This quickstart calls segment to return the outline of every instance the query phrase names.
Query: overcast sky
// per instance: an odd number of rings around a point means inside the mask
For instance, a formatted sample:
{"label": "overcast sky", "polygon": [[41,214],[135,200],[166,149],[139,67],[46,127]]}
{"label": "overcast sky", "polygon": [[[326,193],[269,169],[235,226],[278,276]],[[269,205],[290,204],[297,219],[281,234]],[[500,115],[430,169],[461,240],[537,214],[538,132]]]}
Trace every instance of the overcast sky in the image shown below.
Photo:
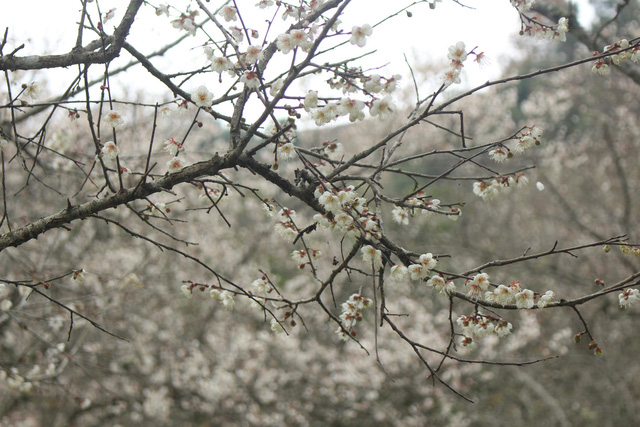
{"label": "overcast sky", "polygon": [[[478,46],[478,51],[484,51],[491,62],[483,68],[468,66],[462,84],[474,86],[498,76],[505,60],[517,53],[512,44],[520,27],[518,15],[507,0],[461,0],[473,9],[463,7],[450,0],[445,0],[433,10],[425,3],[416,4],[412,9],[413,18],[403,13],[375,29],[364,50],[352,49],[355,56],[367,50],[378,49],[377,55],[363,61],[365,66],[374,67],[390,63],[381,73],[386,75],[397,73],[408,75],[408,70],[404,57],[413,65],[433,63],[435,67],[445,66],[448,47],[462,40],[468,49]],[[19,1],[4,1],[0,15],[0,29],[9,28],[10,48],[25,42],[21,55],[59,53],[68,52],[75,42],[81,2],[77,0],[54,1],[50,0],[23,0]],[[166,17],[156,17],[153,7],[143,5],[128,41],[142,52],[150,52],[180,36],[181,32],[173,28]],[[343,18],[342,28],[349,32],[353,25],[373,24],[413,1],[399,0],[391,1],[353,0]],[[204,39],[194,38],[186,41],[184,46],[192,49],[181,57],[170,56],[165,60],[180,63],[194,61],[205,63],[200,46]],[[237,0],[245,18],[263,32],[267,15],[254,14],[256,0]],[[128,4],[127,0],[98,0],[103,13],[115,7],[116,15],[106,28],[119,22]],[[184,11],[189,4],[189,0],[174,0],[169,2]],[[220,6],[222,2],[214,0],[206,4]],[[545,43],[529,38],[528,43]],[[137,82],[145,82],[144,78],[135,77]],[[96,9],[95,2],[90,7]],[[48,79],[54,78],[50,73]]]}

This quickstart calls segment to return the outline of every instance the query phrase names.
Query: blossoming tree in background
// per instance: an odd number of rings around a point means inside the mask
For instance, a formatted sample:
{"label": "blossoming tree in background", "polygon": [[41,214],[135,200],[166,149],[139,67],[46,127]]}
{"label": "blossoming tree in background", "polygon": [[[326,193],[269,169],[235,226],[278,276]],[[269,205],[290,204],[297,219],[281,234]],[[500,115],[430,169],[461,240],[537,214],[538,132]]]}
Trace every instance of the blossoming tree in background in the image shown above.
{"label": "blossoming tree in background", "polygon": [[[619,249],[623,255],[640,255],[640,248],[626,235],[614,234],[589,241],[547,242],[547,249],[485,259],[475,266],[451,249],[428,238],[408,240],[401,232],[417,223],[434,223],[443,228],[455,227],[464,214],[470,194],[500,205],[508,192],[527,185],[529,168],[517,166],[517,160],[545,144],[544,122],[504,126],[486,134],[470,128],[460,107],[480,89],[533,79],[551,73],[584,73],[587,62],[598,75],[615,68],[640,84],[633,62],[640,60],[640,45],[635,35],[608,42],[602,52],[526,74],[519,74],[467,90],[457,90],[465,71],[486,60],[481,48],[457,43],[441,54],[448,65],[438,72],[428,96],[421,96],[415,78],[362,69],[351,48],[367,48],[368,39],[385,36],[370,22],[344,29],[340,20],[358,10],[349,0],[287,2],[263,0],[254,5],[234,1],[221,4],[206,1],[160,4],[131,0],[125,10],[100,10],[100,1],[79,2],[77,45],[66,54],[20,57],[20,43],[10,43],[9,28],[0,47],[0,66],[6,78],[1,116],[2,206],[0,245],[5,268],[0,281],[0,320],[4,328],[33,328],[19,316],[35,298],[64,313],[69,342],[79,323],[126,347],[127,327],[101,316],[125,303],[127,290],[107,288],[111,303],[93,306],[67,302],[75,288],[99,276],[120,275],[132,288],[141,283],[127,262],[141,264],[157,288],[169,288],[196,310],[207,304],[233,313],[248,307],[259,314],[261,327],[277,335],[288,335],[303,327],[330,330],[335,340],[326,346],[360,346],[362,355],[375,354],[382,372],[387,368],[378,351],[392,341],[421,362],[425,377],[469,401],[449,372],[464,364],[524,365],[544,361],[540,355],[513,362],[502,357],[469,359],[468,352],[487,338],[505,340],[521,326],[507,319],[515,311],[563,312],[580,320],[581,327],[573,333],[598,357],[604,351],[581,309],[590,302],[614,296],[623,310],[637,304],[640,267],[624,277],[605,277],[599,290],[566,295],[549,281],[527,282],[516,276],[504,279],[501,270],[554,257],[575,256],[582,251]],[[6,388],[28,394],[45,382],[63,377],[82,341],[70,350],[41,336],[49,360],[3,359],[0,374]],[[512,1],[524,35],[564,43],[575,19],[543,7],[544,17],[530,11],[533,1]],[[304,145],[301,124],[329,125],[361,122],[389,125],[380,135]],[[148,55],[127,38],[145,9],[176,30],[176,42]],[[120,79],[136,66],[165,91],[156,100],[115,97]],[[428,310],[426,303],[406,307],[393,297],[402,286],[442,307],[428,342],[411,322]],[[103,249],[114,233],[124,233],[115,250],[126,254],[143,241],[144,251],[163,251],[172,276],[154,275],[148,256],[133,252],[124,263],[108,261],[115,255]],[[202,40],[200,63],[155,64],[170,49],[192,50],[194,36]],[[59,94],[46,88],[47,70],[64,68],[71,77]],[[397,10],[407,16],[438,12],[438,2],[417,1]],[[26,254],[52,251],[62,260],[57,265],[20,261]],[[147,402],[163,402],[172,391],[167,387],[147,391]],[[88,255],[103,263],[101,274],[73,259]],[[414,91],[415,104],[408,110],[400,93],[403,86]],[[80,411],[90,411],[94,398],[79,396]],[[448,144],[434,143],[433,131],[447,133]],[[592,39],[578,26],[576,38],[588,46]],[[149,404],[142,412],[162,414],[162,405]],[[295,287],[278,278],[293,277],[291,271],[299,271]],[[59,330],[64,321],[57,315],[49,328]],[[146,287],[149,302],[161,290]],[[471,182],[452,191],[449,182]],[[245,237],[225,240],[235,229]],[[78,224],[93,223],[91,235]],[[518,225],[507,232],[518,239]],[[196,358],[195,349],[182,358]]]}

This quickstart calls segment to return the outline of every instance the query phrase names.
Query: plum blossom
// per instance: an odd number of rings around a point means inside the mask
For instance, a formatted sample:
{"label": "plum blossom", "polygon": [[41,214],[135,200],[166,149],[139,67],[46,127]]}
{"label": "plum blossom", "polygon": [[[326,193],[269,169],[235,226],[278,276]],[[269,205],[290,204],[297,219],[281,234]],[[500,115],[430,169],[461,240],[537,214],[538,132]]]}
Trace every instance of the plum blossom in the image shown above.
{"label": "plum blossom", "polygon": [[445,72],[442,77],[444,85],[448,86],[455,83],[455,84],[459,84],[461,81],[460,76],[459,78],[460,71],[457,69],[452,68]]}
{"label": "plum blossom", "polygon": [[510,334],[512,331],[513,327],[511,323],[503,320],[504,321],[497,322],[499,323],[495,326],[494,331],[499,337],[503,337]]}
{"label": "plum blossom", "polygon": [[408,268],[401,264],[397,264],[393,266],[392,266],[390,270],[390,275],[392,280],[399,282],[405,280],[408,274]]}
{"label": "plum blossom", "polygon": [[363,262],[370,264],[373,264],[374,268],[378,269],[382,267],[382,252],[374,247],[369,245],[365,245],[365,246],[361,248]]}
{"label": "plum blossom", "polygon": [[166,15],[167,17],[170,16],[169,7],[169,5],[165,3],[163,4],[162,4],[157,7],[156,8],[155,12],[157,16]]}
{"label": "plum blossom", "polygon": [[252,285],[255,290],[256,294],[263,294],[271,292],[272,289],[270,285],[266,279],[266,277],[262,277],[262,278],[256,280],[252,282]]}
{"label": "plum blossom", "polygon": [[352,35],[350,39],[350,44],[356,45],[360,47],[364,47],[366,43],[366,37],[372,35],[372,28],[368,23],[360,27],[355,25],[352,29]]}
{"label": "plum blossom", "polygon": [[109,141],[104,144],[101,150],[101,156],[106,159],[113,160],[120,154],[120,150],[118,146],[112,141]]}
{"label": "plum blossom", "polygon": [[569,30],[568,26],[569,22],[568,18],[562,17],[561,17],[558,22],[557,26],[556,27],[556,32],[555,37],[557,37],[557,40],[564,42],[566,41],[566,34]]}
{"label": "plum blossom", "polygon": [[494,161],[498,163],[502,163],[503,162],[508,158],[508,154],[503,147],[499,147],[495,149],[494,149],[489,152],[490,158]]}
{"label": "plum blossom", "polygon": [[534,305],[534,292],[528,289],[524,289],[516,294],[515,297],[516,302],[516,306],[521,309],[531,309]]}
{"label": "plum blossom", "polygon": [[462,63],[466,60],[468,55],[466,51],[464,42],[461,41],[449,47],[448,58],[452,61],[451,65],[453,69],[458,69],[462,67]]}
{"label": "plum blossom", "polygon": [[490,300],[490,299],[494,302],[504,306],[511,303],[515,302],[515,294],[512,292],[513,288],[508,287],[502,284],[493,291],[491,298],[487,298],[485,295],[485,299]]}
{"label": "plum blossom", "polygon": [[437,289],[441,289],[445,284],[445,281],[443,277],[437,274],[435,275],[434,275],[426,282],[427,286],[434,287]]}
{"label": "plum blossom", "polygon": [[228,30],[231,35],[238,43],[242,43],[244,40],[244,33],[243,28],[237,27],[229,27]]}
{"label": "plum blossom", "polygon": [[363,87],[367,92],[372,93],[378,93],[384,90],[384,85],[381,76],[377,74],[374,74],[367,78],[363,85]]}
{"label": "plum blossom", "polygon": [[119,126],[124,123],[124,120],[120,112],[116,110],[109,110],[111,111],[107,112],[103,119],[104,123],[115,128]]}
{"label": "plum blossom", "polygon": [[271,319],[270,326],[271,330],[276,334],[280,334],[284,332],[284,329],[282,325],[275,319]]}
{"label": "plum blossom", "polygon": [[596,73],[601,75],[605,75],[609,74],[610,70],[609,66],[605,63],[603,59],[598,59],[594,64],[591,70],[592,70],[593,73]]}
{"label": "plum blossom", "polygon": [[349,99],[351,98],[343,98],[340,103],[341,114],[347,115],[348,113],[350,122],[354,122],[356,121],[363,120],[365,117],[364,109],[365,105],[364,101]]}
{"label": "plum blossom", "polygon": [[554,292],[549,290],[550,291],[545,292],[545,294],[541,296],[539,301],[538,302],[537,306],[542,309],[543,308],[547,307],[548,303],[555,297],[555,293]]}
{"label": "plum blossom", "polygon": [[411,280],[415,281],[425,279],[429,274],[429,270],[425,265],[421,264],[411,264],[408,268],[408,270]]}
{"label": "plum blossom", "polygon": [[180,152],[185,150],[184,149],[182,143],[177,142],[174,138],[170,138],[164,142],[163,145],[164,145],[163,149],[170,155],[174,157]]}
{"label": "plum blossom", "polygon": [[319,203],[327,210],[331,212],[336,212],[341,209],[342,206],[338,197],[334,192],[330,191],[326,191],[321,194],[318,198]]}
{"label": "plum blossom", "polygon": [[192,289],[193,289],[190,285],[184,284],[181,287],[181,293],[188,299],[192,298],[193,294]]}
{"label": "plum blossom", "polygon": [[293,143],[289,142],[289,143],[282,144],[278,146],[277,150],[278,156],[279,159],[284,160],[288,160],[296,158],[297,153],[295,147]]}
{"label": "plum blossom", "polygon": [[433,256],[431,253],[421,254],[418,260],[423,265],[429,270],[430,270],[434,269],[437,265],[437,261]]}
{"label": "plum blossom", "polygon": [[221,56],[217,56],[213,53],[210,58],[211,64],[211,69],[216,72],[221,73],[233,69],[233,63],[227,57]]}
{"label": "plum blossom", "polygon": [[292,50],[295,48],[293,37],[287,33],[283,33],[278,36],[276,40],[276,45],[279,51],[280,51],[284,54],[288,54]]}
{"label": "plum blossom", "polygon": [[77,270],[73,271],[72,276],[72,280],[76,282],[81,284],[84,283],[85,277],[85,273],[84,269],[79,269],[81,270]]}
{"label": "plum blossom", "polygon": [[237,20],[237,11],[235,7],[231,6],[225,6],[220,10],[219,15],[221,16],[226,20],[224,21],[229,22]]}
{"label": "plum blossom", "polygon": [[407,208],[400,206],[395,206],[392,212],[392,217],[393,221],[399,224],[404,225],[408,225],[409,223],[409,211]]}
{"label": "plum blossom", "polygon": [[511,0],[511,2],[512,6],[519,10],[521,12],[525,12],[530,10],[533,5],[536,1],[537,0]]}
{"label": "plum blossom", "polygon": [[382,120],[387,120],[396,109],[389,95],[388,95],[381,99],[375,99],[372,104],[370,111],[371,116],[378,116]]}
{"label": "plum blossom", "polygon": [[335,119],[338,115],[337,109],[335,105],[331,106],[329,104],[325,106],[317,109],[312,113],[312,117],[315,121],[316,125],[321,126],[330,122]]}
{"label": "plum blossom", "polygon": [[355,327],[357,323],[363,319],[362,312],[363,309],[371,307],[374,304],[372,300],[359,294],[353,294],[346,302],[341,305],[342,312],[340,316],[342,327],[337,328],[336,333],[340,339],[346,341],[348,337],[342,328],[346,329],[349,334],[355,335],[354,327]]}
{"label": "plum blossom", "polygon": [[342,144],[338,142],[328,142],[324,144],[324,149],[323,151],[326,156],[331,159],[337,160],[343,157],[344,153],[344,149]]}
{"label": "plum blossom", "polygon": [[228,291],[225,290],[220,293],[219,298],[224,307],[226,311],[232,311],[235,305],[234,294]]}
{"label": "plum blossom", "polygon": [[303,105],[305,110],[305,111],[309,112],[312,108],[316,108],[318,105],[318,92],[314,90],[310,90],[305,97]]}
{"label": "plum blossom", "polygon": [[195,36],[197,28],[196,29],[194,19],[196,15],[197,17],[198,11],[194,11],[189,15],[182,14],[180,18],[172,21],[172,26],[177,29],[183,30],[188,32],[191,36]]}
{"label": "plum blossom", "polygon": [[274,1],[272,0],[261,0],[255,5],[261,9],[264,9],[274,4]]}
{"label": "plum blossom", "polygon": [[244,72],[244,74],[240,77],[240,81],[245,84],[246,88],[251,89],[255,89],[259,87],[261,82],[260,81],[258,74],[254,71],[250,70]]}
{"label": "plum blossom", "polygon": [[112,8],[104,15],[103,19],[103,23],[105,24],[115,16],[115,14],[116,8]]}
{"label": "plum blossom", "polygon": [[185,166],[184,162],[179,158],[177,157],[173,157],[173,158],[169,160],[166,164],[169,173],[175,173],[181,171]]}
{"label": "plum blossom", "polygon": [[470,297],[475,298],[479,297],[484,292],[488,290],[490,282],[489,281],[489,275],[485,273],[479,273],[471,279],[466,281],[465,285],[469,288],[467,295]]}
{"label": "plum blossom", "polygon": [[309,39],[309,35],[305,31],[301,29],[293,30],[290,33],[292,46],[296,47],[300,47],[303,51],[308,51],[312,44]]}
{"label": "plum blossom", "polygon": [[280,91],[284,85],[284,81],[282,78],[277,80],[270,85],[269,94],[272,96],[276,96]]}
{"label": "plum blossom", "polygon": [[640,292],[636,289],[626,289],[619,294],[619,303],[621,308],[625,309],[637,303],[640,299]]}
{"label": "plum blossom", "polygon": [[191,98],[194,103],[199,107],[211,107],[213,100],[213,93],[208,90],[204,85],[200,85],[196,90],[191,93]]}
{"label": "plum blossom", "polygon": [[260,46],[253,45],[248,46],[246,52],[242,56],[243,61],[247,64],[253,64],[257,62],[263,58],[264,54]]}
{"label": "plum blossom", "polygon": [[42,87],[43,89],[42,83],[36,81],[28,85],[23,85],[24,90],[23,94],[27,97],[32,101],[36,101],[40,96],[42,92]]}

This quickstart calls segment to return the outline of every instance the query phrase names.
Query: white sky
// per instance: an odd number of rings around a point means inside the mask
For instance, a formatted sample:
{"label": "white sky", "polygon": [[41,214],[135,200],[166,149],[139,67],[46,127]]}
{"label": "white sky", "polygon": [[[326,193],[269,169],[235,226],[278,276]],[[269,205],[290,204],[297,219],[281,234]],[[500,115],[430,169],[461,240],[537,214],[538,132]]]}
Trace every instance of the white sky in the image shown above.
{"label": "white sky", "polygon": [[[517,54],[512,43],[520,27],[518,15],[507,0],[462,0],[474,9],[464,8],[450,0],[445,0],[433,10],[425,3],[416,4],[411,10],[414,16],[410,18],[403,13],[376,28],[364,49],[349,48],[348,52],[358,55],[372,49],[379,50],[376,54],[363,62],[366,68],[389,64],[380,74],[387,75],[398,73],[409,76],[404,54],[413,65],[432,64],[445,67],[448,47],[459,41],[464,41],[468,50],[478,45],[478,52],[484,51],[490,60],[489,66],[481,68],[469,63],[463,76],[463,85],[474,86],[498,76],[505,59]],[[10,43],[5,53],[24,41],[26,45],[20,55],[68,52],[75,42],[81,0],[36,0],[8,1],[4,0],[0,17],[0,31],[9,26]],[[134,25],[129,42],[143,52],[150,52],[181,35],[180,31],[173,28],[166,16],[156,18],[153,7],[143,6]],[[353,25],[373,24],[413,1],[353,0],[342,20],[344,30],[349,32]],[[204,66],[204,57],[199,47],[205,39],[191,38],[184,43],[182,56],[168,56],[165,65],[192,63]],[[263,34],[267,15],[256,14],[253,6],[258,0],[236,0],[246,20]],[[118,9],[115,19],[106,25],[107,29],[120,21],[128,3],[127,0],[97,0],[103,13],[114,7]],[[154,91],[146,86],[150,80],[145,71],[127,75],[142,89]],[[184,11],[189,4],[189,0],[174,0],[169,2]],[[221,1],[213,0],[206,5],[223,5]],[[277,25],[270,34],[272,38],[278,34]],[[184,47],[192,48],[191,52],[184,53]],[[49,83],[55,78],[48,74]],[[275,21],[282,26],[279,16]],[[539,43],[531,38],[528,42]],[[89,6],[95,10],[95,3]]]}

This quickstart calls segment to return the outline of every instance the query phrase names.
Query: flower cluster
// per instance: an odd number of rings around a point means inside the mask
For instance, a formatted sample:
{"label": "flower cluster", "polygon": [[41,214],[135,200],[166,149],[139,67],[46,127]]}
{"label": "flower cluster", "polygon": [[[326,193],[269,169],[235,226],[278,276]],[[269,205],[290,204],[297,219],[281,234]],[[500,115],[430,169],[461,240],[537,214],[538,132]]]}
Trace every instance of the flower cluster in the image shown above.
{"label": "flower cluster", "polygon": [[476,299],[482,295],[482,293],[488,290],[490,284],[489,279],[489,275],[485,273],[479,273],[472,278],[465,281],[465,286],[469,289],[466,296]]}
{"label": "flower cluster", "polygon": [[[488,302],[499,304],[503,306],[515,303],[518,309],[530,309],[534,306],[536,293],[528,289],[523,289],[519,281],[514,281],[509,286],[499,285],[492,291],[486,291],[484,294],[484,300]],[[538,308],[545,308],[551,300],[555,297],[555,293],[552,291],[548,291],[541,296],[538,302]],[[479,296],[479,291],[475,293]]]}
{"label": "flower cluster", "polygon": [[372,211],[367,208],[367,200],[358,196],[353,186],[349,186],[342,189],[325,189],[325,186],[321,185],[316,188],[315,196],[328,213],[324,214],[318,214],[314,215],[314,219],[321,227],[332,230],[351,237],[363,237],[367,240],[380,238],[379,220]]}
{"label": "flower cluster", "polygon": [[277,215],[278,222],[275,224],[274,228],[277,233],[288,241],[293,242],[298,235],[300,231],[297,227],[294,222],[295,221],[296,213],[294,210],[286,208],[282,208]]}
{"label": "flower cluster", "polygon": [[527,177],[522,172],[514,175],[506,176],[496,176],[487,183],[483,181],[478,181],[473,184],[473,193],[484,200],[490,200],[499,195],[510,191],[512,188],[525,186],[529,182]]}
{"label": "flower cluster", "polygon": [[540,126],[534,125],[534,126],[526,126],[520,134],[518,141],[514,149],[514,153],[521,153],[532,148],[537,145],[540,145],[540,138],[544,130]]}
{"label": "flower cluster", "polygon": [[411,207],[396,205],[392,211],[392,220],[397,223],[403,225],[408,225],[410,217],[414,217],[419,211],[424,215],[429,216],[435,212],[439,212],[438,209],[440,206],[440,199],[428,199],[424,197],[424,193],[422,190],[414,197],[408,198],[404,204]]}
{"label": "flower cluster", "polygon": [[455,321],[462,329],[462,333],[467,337],[483,337],[491,334],[495,334],[499,337],[503,337],[510,334],[513,328],[512,324],[502,319],[477,313],[469,316],[461,316]]}
{"label": "flower cluster", "polygon": [[311,265],[311,259],[315,260],[321,257],[321,251],[319,250],[309,248],[308,250],[304,249],[294,250],[291,255],[292,260],[296,263],[299,269],[303,269],[307,265]]}
{"label": "flower cluster", "polygon": [[[199,13],[197,10],[196,11],[192,11],[188,14],[181,14],[180,18],[176,19],[171,22],[174,28],[188,32],[191,36],[195,36],[196,31],[195,18]],[[156,9],[156,14],[160,15],[163,13],[158,14],[158,9]],[[168,15],[168,7],[167,10],[167,17]],[[164,12],[164,10],[161,11]]]}
{"label": "flower cluster", "polygon": [[[619,248],[621,253],[626,256],[629,255],[633,255],[637,257],[640,257],[640,248],[629,245],[627,241],[619,241]],[[609,245],[605,245],[603,249],[605,253],[609,252],[611,249]]]}
{"label": "flower cluster", "polygon": [[452,295],[456,291],[456,287],[455,283],[451,280],[445,280],[440,274],[434,274],[426,283],[427,285],[434,288],[439,292],[444,295]]}
{"label": "flower cluster", "polygon": [[[318,106],[317,92],[311,90],[304,99],[304,109],[309,112],[316,125],[321,126],[331,122],[342,116],[348,116],[351,122],[362,120],[365,116],[364,112],[365,102],[348,98],[343,98],[337,102],[332,102],[328,103],[323,106]],[[392,108],[390,100],[388,100],[387,109]],[[380,105],[377,110],[380,110]]]}
{"label": "flower cluster", "polygon": [[407,267],[407,272],[411,280],[415,281],[419,280],[423,280],[427,278],[432,270],[437,267],[437,261],[430,252],[419,256],[417,263],[411,264]]}
{"label": "flower cluster", "polygon": [[349,69],[347,74],[354,77],[346,77],[344,73],[336,73],[336,77],[327,81],[331,89],[341,90],[343,94],[352,93],[361,90],[372,99],[368,102],[354,99],[350,96],[344,97],[337,101],[327,102],[323,105],[319,105],[318,92],[314,90],[309,91],[305,97],[302,105],[319,127],[347,115],[351,123],[365,118],[364,108],[368,105],[370,116],[378,117],[382,120],[387,120],[397,109],[390,95],[397,89],[401,75],[394,75],[390,77],[384,77],[377,74],[365,76],[360,69]]}
{"label": "flower cluster", "polygon": [[227,311],[232,311],[235,305],[234,294],[226,290],[222,290],[211,287],[213,288],[210,291],[210,297],[215,300],[219,300]]}
{"label": "flower cluster", "polygon": [[537,304],[538,308],[542,309],[543,308],[547,307],[548,303],[555,297],[555,293],[550,290],[545,292],[545,294],[541,295],[539,300]]}
{"label": "flower cluster", "polygon": [[[371,307],[373,304],[372,300],[359,294],[354,294],[341,306],[342,312],[340,318],[342,327],[339,327],[336,331],[336,333],[341,340],[348,341],[349,335],[353,336],[357,335],[354,329],[357,323],[362,320],[362,309]],[[348,336],[344,330],[346,330],[349,334]]]}
{"label": "flower cluster", "polygon": [[[534,38],[542,40],[552,40],[566,42],[566,34],[569,30],[568,25],[569,21],[566,17],[561,17],[556,25],[550,26],[543,25],[535,23],[536,28],[533,32]],[[526,33],[531,34],[532,32],[532,28],[528,26],[525,30]]]}
{"label": "flower cluster", "polygon": [[468,55],[463,42],[459,42],[449,47],[448,58],[451,62],[448,70],[446,70],[442,77],[445,86],[448,86],[452,84],[457,84],[461,82],[459,75],[463,67],[463,62],[467,59]]}
{"label": "flower cluster", "polygon": [[[620,52],[607,57],[597,59],[592,68],[592,72],[603,75],[608,74],[610,70],[609,67],[610,64],[619,65],[623,61],[628,59],[637,64],[640,60],[640,44],[637,44],[633,49],[629,49],[630,45],[629,41],[627,39],[623,39],[615,43],[604,47],[603,53],[609,53]],[[601,54],[597,50],[592,56],[597,56]]]}
{"label": "flower cluster", "polygon": [[513,7],[515,7],[518,11],[523,12],[529,11],[535,2],[537,0],[510,0]]}

